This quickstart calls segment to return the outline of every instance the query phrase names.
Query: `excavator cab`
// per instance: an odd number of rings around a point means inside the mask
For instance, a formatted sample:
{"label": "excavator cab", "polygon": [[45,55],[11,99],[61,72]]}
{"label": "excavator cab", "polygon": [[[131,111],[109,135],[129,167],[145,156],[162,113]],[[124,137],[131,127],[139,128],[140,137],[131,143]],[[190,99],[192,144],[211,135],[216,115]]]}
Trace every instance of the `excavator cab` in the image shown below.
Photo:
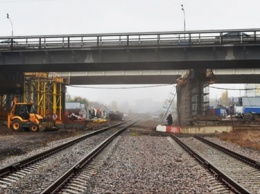
{"label": "excavator cab", "polygon": [[25,120],[29,120],[31,110],[32,106],[31,104],[17,104],[16,107],[15,111],[15,115],[17,115],[24,119]]}

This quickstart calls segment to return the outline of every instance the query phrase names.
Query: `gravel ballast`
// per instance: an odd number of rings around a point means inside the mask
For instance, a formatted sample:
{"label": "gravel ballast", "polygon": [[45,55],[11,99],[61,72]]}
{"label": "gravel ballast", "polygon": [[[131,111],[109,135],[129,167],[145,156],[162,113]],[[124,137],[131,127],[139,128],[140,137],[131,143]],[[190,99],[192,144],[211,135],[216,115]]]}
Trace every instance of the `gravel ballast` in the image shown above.
{"label": "gravel ballast", "polygon": [[211,186],[213,179],[211,175],[193,159],[187,154],[173,141],[168,138],[164,137],[138,136],[122,136],[120,141],[110,158],[106,161],[104,165],[91,181],[90,186],[92,190],[88,193],[160,193],[215,193],[213,188]]}
{"label": "gravel ballast", "polygon": [[[99,168],[98,173],[93,176],[87,186],[87,193],[130,193],[183,193],[208,193],[221,193],[217,191],[225,188],[201,166],[185,152],[173,141],[166,137],[151,136],[147,135],[152,131],[155,135],[154,127],[157,124],[146,121],[132,127],[131,131],[120,136],[119,143],[112,149],[107,161]],[[39,133],[33,134],[24,132],[20,133],[15,133],[1,134],[1,145],[0,168],[13,163],[30,156],[73,139],[77,136],[87,132],[70,131],[68,135],[66,131],[63,136],[63,131],[52,133]],[[246,155],[259,161],[260,152],[250,148],[244,148],[228,142],[222,141],[215,137],[208,140],[214,141],[223,146]],[[53,175],[52,172],[46,175],[40,173],[35,174],[44,179]],[[69,159],[63,161],[65,166]],[[141,135],[145,132],[149,132],[145,135]],[[16,188],[18,194],[20,188]],[[58,168],[53,165],[54,169]],[[29,176],[34,176],[34,173]],[[78,152],[78,150],[73,151]]]}

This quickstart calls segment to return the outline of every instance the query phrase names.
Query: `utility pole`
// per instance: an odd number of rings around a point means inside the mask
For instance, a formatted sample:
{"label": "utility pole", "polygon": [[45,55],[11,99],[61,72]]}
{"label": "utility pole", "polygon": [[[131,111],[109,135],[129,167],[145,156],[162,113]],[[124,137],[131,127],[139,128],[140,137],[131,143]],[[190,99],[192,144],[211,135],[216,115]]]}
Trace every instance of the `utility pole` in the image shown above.
{"label": "utility pole", "polygon": [[183,4],[181,4],[181,10],[183,11],[184,19],[184,31],[186,31],[186,24],[185,11]]}
{"label": "utility pole", "polygon": [[13,24],[11,19],[8,13],[7,14],[7,18],[10,22],[11,26],[12,30],[11,28],[12,32],[11,30],[11,35],[13,38]]}
{"label": "utility pole", "polygon": [[186,28],[186,24],[185,11],[184,7],[181,3],[181,9],[183,13],[183,17],[184,21],[183,20],[184,30],[184,39],[186,39],[186,34],[185,36]]}

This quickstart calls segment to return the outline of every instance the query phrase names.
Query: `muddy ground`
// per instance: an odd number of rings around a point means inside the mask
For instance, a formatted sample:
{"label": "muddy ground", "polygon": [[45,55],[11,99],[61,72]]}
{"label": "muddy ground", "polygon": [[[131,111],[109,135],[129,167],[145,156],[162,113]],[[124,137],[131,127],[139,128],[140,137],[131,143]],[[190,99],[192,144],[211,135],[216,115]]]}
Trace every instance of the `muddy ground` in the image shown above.
{"label": "muddy ground", "polygon": [[[242,147],[254,148],[255,149],[260,150],[260,125],[258,126],[253,126],[247,125],[249,126],[235,126],[231,132],[227,133],[222,133],[210,134],[211,137],[216,137],[224,141],[230,142],[238,145]],[[144,127],[144,129],[149,130],[154,130],[154,128],[159,124],[155,121],[149,120],[150,121],[145,121],[141,123],[137,124],[141,127]]]}
{"label": "muddy ground", "polygon": [[224,141],[230,142],[241,146],[242,147],[254,148],[255,149],[260,150],[260,126],[244,126],[242,127],[236,127],[232,132],[228,133],[222,133],[217,135],[218,138]]}
{"label": "muddy ground", "polygon": [[87,128],[83,129],[77,125],[74,127],[71,125],[65,129],[60,129],[56,131],[32,132],[26,131],[15,132],[5,126],[0,124],[0,161],[8,157],[22,155],[36,149],[47,146],[50,142],[75,136],[89,132],[97,128],[107,126],[115,123],[91,123],[87,125]]}
{"label": "muddy ground", "polygon": [[[7,126],[0,125],[0,161],[10,156],[22,155],[31,151],[38,148],[46,146],[50,142],[61,139],[82,134],[92,130],[99,127],[111,125],[114,123],[96,124],[89,124],[86,129],[82,129],[72,128],[61,129],[57,131],[43,132],[36,132],[36,133],[24,131],[22,132],[14,132],[6,127]],[[260,150],[260,126],[258,127],[244,127],[238,128],[233,131],[229,133],[220,133],[212,135],[222,140],[234,143],[239,145],[243,147],[247,147],[256,149]],[[155,133],[155,128],[158,124],[158,122],[153,120],[146,120],[136,124],[133,129],[134,133],[144,133],[148,132]]]}

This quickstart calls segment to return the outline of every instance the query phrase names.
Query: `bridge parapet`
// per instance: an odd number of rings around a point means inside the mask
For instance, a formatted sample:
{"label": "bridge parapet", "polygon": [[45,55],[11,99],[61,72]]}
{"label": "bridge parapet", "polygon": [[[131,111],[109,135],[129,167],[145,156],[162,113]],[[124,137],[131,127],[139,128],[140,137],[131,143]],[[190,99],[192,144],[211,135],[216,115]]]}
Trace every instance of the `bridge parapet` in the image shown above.
{"label": "bridge parapet", "polygon": [[13,70],[25,72],[50,72],[107,71],[157,70],[206,69],[258,68],[260,59],[260,29],[239,29],[235,30],[182,31],[168,32],[149,32],[97,34],[64,35],[0,37],[0,71],[13,71]]}
{"label": "bridge parapet", "polygon": [[78,34],[58,35],[24,36],[11,36],[0,37],[0,51],[9,50],[27,50],[50,49],[69,49],[96,48],[101,49],[109,47],[144,47],[173,46],[177,47],[181,46],[184,47],[204,45],[214,45],[237,44],[249,44],[260,43],[260,29],[236,29],[232,30],[211,30],[189,31],[179,31],[157,32],[145,32],[123,33],[90,34]]}

